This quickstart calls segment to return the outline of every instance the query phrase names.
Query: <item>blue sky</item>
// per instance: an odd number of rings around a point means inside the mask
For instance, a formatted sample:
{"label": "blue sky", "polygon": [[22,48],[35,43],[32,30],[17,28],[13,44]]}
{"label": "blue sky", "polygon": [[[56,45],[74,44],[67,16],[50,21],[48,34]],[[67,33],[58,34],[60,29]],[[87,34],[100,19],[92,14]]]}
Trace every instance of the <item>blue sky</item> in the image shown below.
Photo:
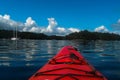
{"label": "blue sky", "polygon": [[[9,15],[11,20],[18,22],[25,23],[29,16],[30,18],[31,16],[31,20],[35,21],[35,24],[39,27],[47,27],[50,25],[50,21],[49,20],[47,21],[48,18],[54,18],[53,22],[57,22],[57,25],[54,26],[60,26],[58,27],[66,29],[71,28],[75,28],[80,30],[84,30],[86,29],[92,31],[94,31],[96,28],[101,27],[107,29],[104,31],[113,31],[113,27],[110,26],[114,24],[119,24],[120,14],[120,0],[0,0],[0,15],[2,15],[2,18],[5,14]],[[120,28],[120,25],[119,26]]]}

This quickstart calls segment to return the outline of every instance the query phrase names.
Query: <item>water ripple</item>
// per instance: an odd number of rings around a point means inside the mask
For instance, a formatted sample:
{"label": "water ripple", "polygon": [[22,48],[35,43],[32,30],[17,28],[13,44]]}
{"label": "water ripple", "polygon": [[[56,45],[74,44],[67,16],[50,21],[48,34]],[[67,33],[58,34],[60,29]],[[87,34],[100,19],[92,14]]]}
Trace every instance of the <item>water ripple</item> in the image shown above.
{"label": "water ripple", "polygon": [[[9,40],[0,40],[0,69],[1,73],[0,76],[0,80],[4,80],[8,79],[12,80],[16,79],[17,80],[21,79],[22,80],[26,80],[30,76],[37,70],[41,67],[59,51],[62,47],[67,45],[71,45],[77,48],[82,54],[90,64],[94,65],[96,69],[103,73],[104,75],[108,77],[109,80],[118,80],[120,79],[120,46],[120,41],[100,41],[102,40],[96,41],[89,41],[85,42],[81,40],[19,40],[16,42]],[[13,73],[14,71],[14,75]],[[113,76],[117,76],[115,77]],[[112,78],[114,77],[114,79]],[[12,76],[14,77],[11,77]]]}

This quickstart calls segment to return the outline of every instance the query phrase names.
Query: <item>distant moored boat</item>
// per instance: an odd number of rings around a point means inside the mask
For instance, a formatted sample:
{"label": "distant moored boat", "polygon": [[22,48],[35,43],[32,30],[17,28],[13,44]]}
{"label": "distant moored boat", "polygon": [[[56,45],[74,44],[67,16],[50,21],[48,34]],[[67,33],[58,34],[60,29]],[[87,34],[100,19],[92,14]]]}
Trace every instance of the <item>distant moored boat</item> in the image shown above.
{"label": "distant moored boat", "polygon": [[14,32],[13,30],[13,38],[12,36],[11,40],[19,40],[19,38],[17,38],[17,27],[14,28],[16,28]]}

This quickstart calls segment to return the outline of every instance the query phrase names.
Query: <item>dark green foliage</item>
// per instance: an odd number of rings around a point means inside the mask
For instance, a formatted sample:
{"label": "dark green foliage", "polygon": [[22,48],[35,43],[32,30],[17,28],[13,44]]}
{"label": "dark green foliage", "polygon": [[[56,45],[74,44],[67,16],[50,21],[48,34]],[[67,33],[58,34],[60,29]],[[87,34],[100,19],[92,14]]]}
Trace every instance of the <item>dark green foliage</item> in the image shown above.
{"label": "dark green foliage", "polygon": [[1,30],[0,31],[0,38],[3,38],[8,39],[12,37],[13,37],[13,31]]}
{"label": "dark green foliage", "polygon": [[98,36],[94,33],[96,32],[90,32],[86,30],[84,31],[73,33],[72,33],[66,36],[67,39],[77,39],[90,40],[97,40],[98,38]]}
{"label": "dark green foliage", "polygon": [[90,32],[86,30],[84,31],[73,33],[72,33],[66,36],[66,39],[72,40],[75,39],[90,40],[120,40],[120,35],[111,33],[104,33],[94,32]]}
{"label": "dark green foliage", "polygon": [[[120,35],[111,33],[104,33],[94,32],[90,32],[86,30],[78,32],[77,32],[69,34],[70,35],[62,36],[57,36],[55,35],[49,36],[42,33],[37,33],[25,32],[21,32],[17,31],[18,37],[18,38],[23,39],[33,39],[48,40],[54,40],[52,39],[57,40],[66,40],[64,39],[69,40],[79,39],[84,40],[120,40]],[[0,39],[9,39],[13,37],[13,31],[4,30],[0,30]]]}
{"label": "dark green foliage", "polygon": [[24,39],[43,39],[41,40],[46,39],[47,39],[47,35],[41,33],[37,34],[38,33],[25,32],[19,32],[18,35],[19,38]]}
{"label": "dark green foliage", "polygon": [[[27,32],[18,32],[17,30],[17,37],[21,39],[47,39],[48,36],[44,34],[40,33],[39,34],[35,33]],[[4,30],[0,30],[0,38],[5,39],[9,39],[13,37],[13,31]]]}

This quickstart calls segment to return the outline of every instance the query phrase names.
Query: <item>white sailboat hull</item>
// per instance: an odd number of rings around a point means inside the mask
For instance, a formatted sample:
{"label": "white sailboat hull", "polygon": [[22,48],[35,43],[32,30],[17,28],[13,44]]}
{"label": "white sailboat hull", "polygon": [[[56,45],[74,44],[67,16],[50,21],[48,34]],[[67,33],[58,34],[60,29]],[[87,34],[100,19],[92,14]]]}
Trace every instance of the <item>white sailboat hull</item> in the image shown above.
{"label": "white sailboat hull", "polygon": [[10,39],[12,40],[20,40],[18,38],[14,37],[12,38]]}

